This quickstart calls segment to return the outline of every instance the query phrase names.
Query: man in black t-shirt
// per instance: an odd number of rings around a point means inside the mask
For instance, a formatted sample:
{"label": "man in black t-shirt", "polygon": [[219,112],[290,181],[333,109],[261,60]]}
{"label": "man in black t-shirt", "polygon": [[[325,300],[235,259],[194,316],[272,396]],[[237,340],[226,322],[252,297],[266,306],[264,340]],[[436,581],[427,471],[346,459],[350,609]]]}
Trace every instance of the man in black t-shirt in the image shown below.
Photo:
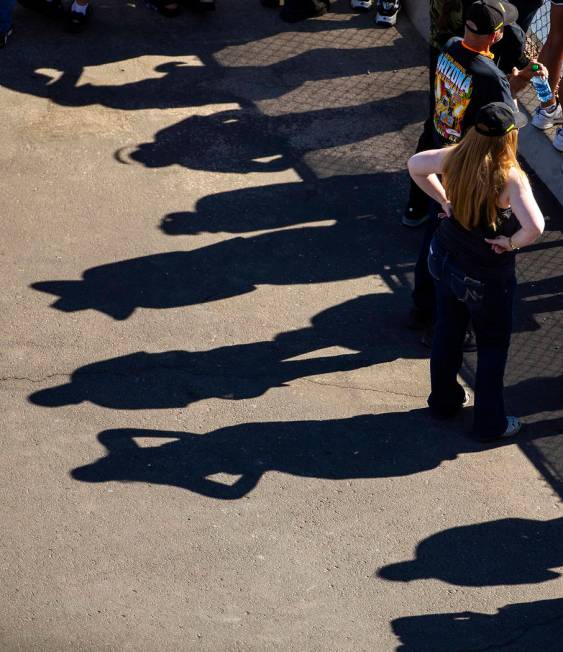
{"label": "man in black t-shirt", "polygon": [[[537,73],[532,70],[532,65],[538,62],[531,62],[522,70],[513,69],[510,79],[495,65],[490,48],[502,38],[504,25],[512,24],[518,19],[518,12],[512,4],[498,0],[478,0],[469,7],[466,16],[464,39],[457,37],[450,39],[438,59],[435,77],[434,139],[436,147],[457,143],[474,123],[476,114],[481,107],[491,102],[503,102],[516,109],[516,103],[512,98],[527,85],[534,74],[547,74],[542,65]],[[433,210],[415,269],[415,285],[413,293],[414,308],[411,314],[411,327],[419,327],[432,322],[435,302],[434,284],[427,268],[428,248],[434,232],[439,222],[437,210]]]}
{"label": "man in black t-shirt", "polygon": [[475,122],[475,115],[481,107],[492,102],[503,102],[516,109],[512,96],[509,82],[505,74],[500,71],[488,50],[479,52],[467,44],[466,40],[454,36],[446,45],[438,59],[435,77],[435,97],[434,126],[437,138],[436,145],[458,143],[463,135]]}

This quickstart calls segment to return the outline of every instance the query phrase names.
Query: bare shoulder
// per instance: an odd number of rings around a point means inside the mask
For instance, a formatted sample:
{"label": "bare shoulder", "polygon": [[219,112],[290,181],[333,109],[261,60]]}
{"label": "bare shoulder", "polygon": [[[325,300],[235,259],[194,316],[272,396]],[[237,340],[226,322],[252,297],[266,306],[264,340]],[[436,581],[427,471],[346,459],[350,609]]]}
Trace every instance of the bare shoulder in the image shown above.
{"label": "bare shoulder", "polygon": [[531,187],[527,176],[521,169],[514,166],[512,166],[508,172],[507,181],[507,185],[513,190],[527,191],[531,191]]}

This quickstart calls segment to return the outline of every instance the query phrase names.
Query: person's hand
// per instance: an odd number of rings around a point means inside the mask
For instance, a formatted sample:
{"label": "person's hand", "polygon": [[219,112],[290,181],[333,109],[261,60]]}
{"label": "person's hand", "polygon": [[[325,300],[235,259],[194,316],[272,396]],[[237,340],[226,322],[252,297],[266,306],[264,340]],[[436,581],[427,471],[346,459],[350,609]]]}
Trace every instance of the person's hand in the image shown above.
{"label": "person's hand", "polygon": [[522,77],[529,82],[533,76],[539,76],[548,79],[548,71],[546,67],[541,63],[532,59],[524,69],[518,70],[517,68],[513,68],[512,75],[515,77]]}
{"label": "person's hand", "polygon": [[443,219],[447,217],[451,217],[452,213],[452,208],[451,203],[447,200],[445,200],[445,201],[441,203],[442,212],[438,213],[438,217],[439,219]]}
{"label": "person's hand", "polygon": [[492,250],[497,254],[501,254],[505,252],[512,251],[512,249],[509,238],[505,236],[497,236],[496,238],[492,239],[485,238],[485,242],[491,245]]}

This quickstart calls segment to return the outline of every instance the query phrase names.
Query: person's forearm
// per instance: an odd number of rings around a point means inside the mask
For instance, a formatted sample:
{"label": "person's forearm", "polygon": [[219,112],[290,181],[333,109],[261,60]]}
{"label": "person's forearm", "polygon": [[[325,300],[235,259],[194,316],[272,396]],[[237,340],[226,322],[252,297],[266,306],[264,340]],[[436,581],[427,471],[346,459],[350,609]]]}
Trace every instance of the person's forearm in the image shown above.
{"label": "person's forearm", "polygon": [[516,98],[529,83],[529,80],[520,75],[516,76],[512,74],[509,79],[510,89],[512,97]]}
{"label": "person's forearm", "polygon": [[410,173],[413,180],[424,192],[441,205],[448,201],[447,200],[445,190],[438,177],[435,173],[427,176]]}
{"label": "person's forearm", "polygon": [[514,235],[510,237],[510,243],[512,244],[512,248],[517,249],[533,244],[537,239],[541,236],[542,232],[539,228],[520,228]]}
{"label": "person's forearm", "polygon": [[512,73],[509,78],[509,84],[512,97],[516,98],[519,93],[530,83],[532,77],[536,75],[546,78],[548,77],[548,72],[544,65],[535,60],[531,60],[526,67],[520,70],[514,68]]}

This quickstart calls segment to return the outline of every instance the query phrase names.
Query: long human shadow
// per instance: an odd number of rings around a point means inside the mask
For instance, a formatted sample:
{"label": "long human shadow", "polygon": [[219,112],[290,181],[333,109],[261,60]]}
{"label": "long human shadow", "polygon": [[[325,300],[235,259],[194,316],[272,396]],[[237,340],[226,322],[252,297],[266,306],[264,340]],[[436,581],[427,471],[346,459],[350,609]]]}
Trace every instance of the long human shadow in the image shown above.
{"label": "long human shadow", "polygon": [[[393,131],[397,131],[409,124],[417,122],[419,117],[412,107],[423,102],[424,92],[410,90],[398,96],[359,105],[297,112],[275,116],[268,116],[248,108],[222,111],[206,116],[192,116],[158,132],[152,142],[139,144],[129,155],[130,159],[149,168],[167,167],[175,164],[192,169],[242,173],[279,171],[295,166],[295,158],[324,147],[335,147],[351,144]],[[339,125],[327,132],[327,124]]]}
{"label": "long human shadow", "polygon": [[[194,211],[185,211],[167,214],[160,222],[160,229],[168,235],[173,236],[223,232],[241,234],[256,231],[273,229],[326,220],[345,222],[379,213],[384,203],[383,193],[377,191],[380,175],[364,174],[360,175],[339,175],[317,180],[313,183],[283,183],[232,190],[204,196],[197,201]],[[394,190],[391,186],[384,186],[388,195],[388,187],[393,194]],[[390,210],[384,212],[390,216]],[[396,177],[391,182],[400,180]]]}
{"label": "long human shadow", "polygon": [[[258,41],[284,39],[287,31],[296,39],[300,35],[329,33],[347,29],[373,29],[364,16],[348,16],[346,20],[318,19],[289,27],[258,5],[253,7],[252,20],[239,21],[243,2],[224,3],[214,16],[192,16],[169,22],[156,20],[152,13],[108,3],[96,9],[96,18],[82,39],[81,47],[77,47],[76,39],[60,33],[60,26],[21,8],[17,8],[18,48],[8,48],[3,55],[3,65],[0,69],[0,85],[19,92],[48,97],[58,105],[75,107],[95,104],[125,110],[184,107],[235,101],[238,96],[250,101],[275,98],[309,80],[326,80],[381,70],[407,69],[417,64],[404,44],[415,31],[402,20],[399,27],[407,33],[390,47],[356,48],[318,48],[267,66],[240,65],[235,61],[232,67],[221,65],[217,57],[225,47],[248,45]],[[127,61],[144,55],[178,57],[178,62],[171,61],[154,68],[163,77],[122,84],[105,84],[79,83],[85,67]],[[182,58],[197,56],[204,66],[182,65]],[[38,29],[52,37],[39,40],[35,37]]]}
{"label": "long human shadow", "polygon": [[[352,370],[400,358],[419,358],[427,352],[416,342],[408,340],[395,326],[400,317],[397,307],[403,305],[394,294],[373,294],[360,297],[328,309],[314,317],[310,327],[279,334],[274,340],[218,348],[206,351],[170,351],[162,353],[140,352],[87,365],[75,370],[69,383],[35,392],[28,398],[32,403],[46,407],[55,407],[87,401],[113,409],[159,409],[182,407],[199,400],[214,398],[237,400],[260,396],[271,388],[282,387],[293,380],[314,375]],[[348,348],[349,353],[292,360],[296,356],[310,355],[330,347]]]}
{"label": "long human shadow", "polygon": [[[469,440],[455,433],[441,422],[432,421],[425,410],[417,409],[409,412],[362,415],[346,419],[334,420],[261,423],[250,423],[222,428],[202,435],[182,432],[134,429],[105,430],[97,437],[107,451],[106,456],[91,464],[74,469],[71,477],[84,482],[124,481],[176,486],[211,498],[227,500],[240,499],[254,489],[264,474],[273,471],[306,477],[340,480],[344,479],[390,477],[409,475],[431,469],[462,454],[474,452],[476,448]],[[159,445],[162,439],[172,440]]]}
{"label": "long human shadow", "polygon": [[436,579],[459,586],[495,586],[539,583],[558,578],[562,575],[553,569],[563,566],[563,517],[545,521],[517,518],[509,518],[452,528],[432,535],[417,545],[415,559],[392,564],[380,569],[377,576],[390,581],[405,582],[423,579]]}
{"label": "long human shadow", "polygon": [[[253,291],[258,285],[290,285],[318,283],[357,278],[382,273],[395,267],[400,275],[406,264],[411,262],[400,235],[390,233],[385,225],[396,219],[396,194],[402,187],[403,177],[400,173],[372,174],[370,187],[391,187],[390,192],[379,195],[369,215],[357,215],[355,219],[331,225],[301,227],[242,238],[233,238],[199,249],[157,254],[111,263],[85,270],[82,280],[53,280],[34,283],[33,288],[59,297],[52,305],[57,309],[66,312],[89,309],[96,309],[118,320],[125,320],[138,308],[168,308],[193,305],[241,295]],[[288,211],[292,211],[291,198],[289,194],[287,200]]]}
{"label": "long human shadow", "polygon": [[[60,105],[78,107],[96,104],[111,108],[130,111],[146,109],[162,109],[203,106],[209,104],[257,102],[277,98],[298,88],[305,82],[329,80],[366,74],[370,70],[379,72],[413,67],[415,63],[402,43],[401,38],[392,47],[384,46],[345,51],[328,48],[318,48],[266,66],[248,66],[222,67],[211,62],[209,53],[196,48],[194,54],[187,46],[183,54],[175,49],[169,56],[179,58],[155,66],[153,71],[159,75],[149,79],[122,84],[99,85],[88,82],[79,83],[83,68],[75,63],[73,69],[61,73],[38,72],[34,75],[48,86],[49,98]],[[206,65],[194,65],[181,59],[194,55],[205,61]],[[39,70],[49,68],[43,63]]]}
{"label": "long human shadow", "polygon": [[480,650],[500,650],[511,652],[541,651],[546,652],[561,652],[563,637],[563,598],[525,603],[509,604],[501,608],[494,614],[467,611],[463,612],[410,616],[395,619],[392,623],[392,630],[402,643],[396,649],[401,652],[476,652]]}

